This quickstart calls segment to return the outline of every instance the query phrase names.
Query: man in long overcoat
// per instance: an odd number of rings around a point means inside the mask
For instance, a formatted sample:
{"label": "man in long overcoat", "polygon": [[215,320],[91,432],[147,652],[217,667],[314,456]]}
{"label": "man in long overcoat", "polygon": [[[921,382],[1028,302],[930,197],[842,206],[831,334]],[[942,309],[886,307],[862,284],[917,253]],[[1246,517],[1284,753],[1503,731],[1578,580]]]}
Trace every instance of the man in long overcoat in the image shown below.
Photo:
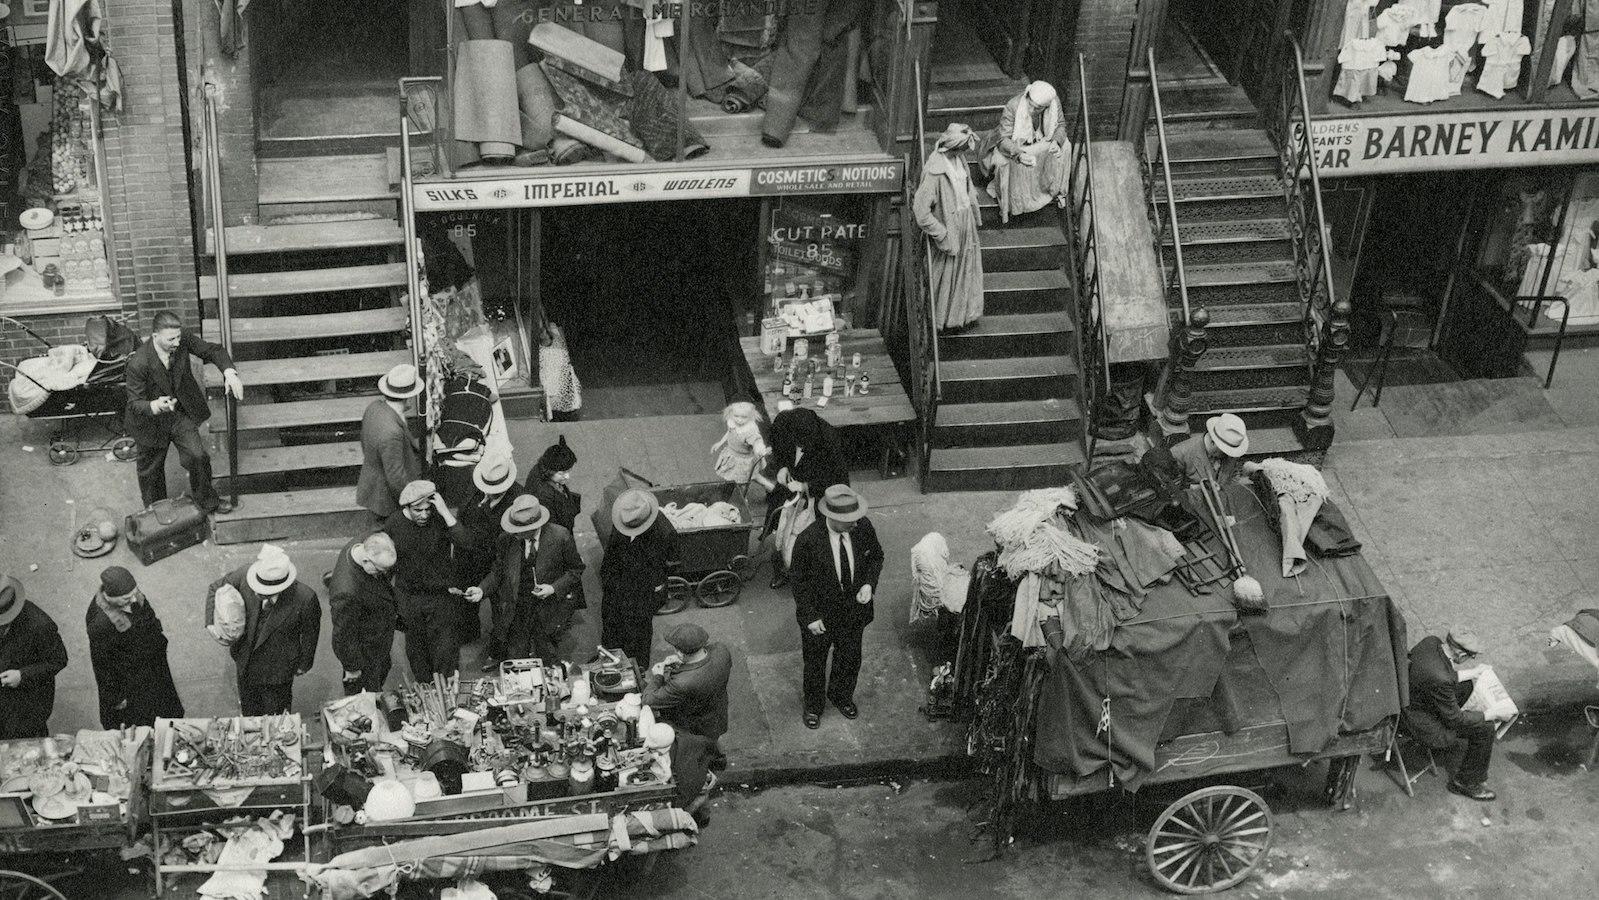
{"label": "man in long overcoat", "polygon": [[161,621],[127,569],[114,565],[102,571],[100,578],[101,587],[86,609],[86,629],[98,696],[101,727],[107,729],[154,724],[156,718],[182,718],[185,712],[173,680],[168,657],[168,642]]}
{"label": "man in long overcoat", "polygon": [[57,626],[44,611],[27,599],[23,583],[8,575],[0,574],[0,740],[45,737],[49,735],[49,720],[54,704],[56,675],[67,666],[68,657]]}
{"label": "man in long overcoat", "polygon": [[232,572],[210,585],[205,608],[206,625],[216,624],[217,592],[227,586],[242,595],[245,615],[244,632],[232,641],[222,640],[235,662],[242,715],[248,716],[271,715],[291,711],[293,679],[312,670],[321,627],[321,605],[315,590],[297,580],[297,569],[285,553],[268,545],[254,562]]}
{"label": "man in long overcoat", "polygon": [[411,400],[425,389],[425,383],[411,364],[398,364],[378,380],[378,388],[383,398],[372,400],[363,414],[360,435],[362,462],[357,484],[357,503],[371,513],[373,527],[378,527],[399,508],[398,497],[406,485],[420,477],[422,464],[418,446],[409,429],[407,417]]}
{"label": "man in long overcoat", "polygon": [[559,658],[558,642],[575,609],[574,600],[581,597],[581,575],[585,566],[569,531],[549,521],[550,513],[531,494],[517,496],[501,518],[501,534],[496,541],[497,561],[480,586],[483,595],[494,599],[494,631],[488,653],[493,660],[532,656],[543,659],[547,664]]}
{"label": "man in long overcoat", "polygon": [[332,647],[343,668],[343,683],[346,695],[364,690],[381,692],[392,665],[392,651],[398,615],[391,574],[397,559],[394,542],[385,532],[378,532],[353,541],[341,551],[328,578],[329,601],[332,624]]}
{"label": "man in long overcoat", "polygon": [[633,489],[622,493],[613,504],[612,515],[613,530],[605,548],[600,571],[602,636],[601,643],[605,648],[621,648],[642,667],[649,663],[653,638],[653,618],[666,599],[667,577],[677,566],[680,558],[677,532],[667,519],[660,515],[657,499],[648,491]]}

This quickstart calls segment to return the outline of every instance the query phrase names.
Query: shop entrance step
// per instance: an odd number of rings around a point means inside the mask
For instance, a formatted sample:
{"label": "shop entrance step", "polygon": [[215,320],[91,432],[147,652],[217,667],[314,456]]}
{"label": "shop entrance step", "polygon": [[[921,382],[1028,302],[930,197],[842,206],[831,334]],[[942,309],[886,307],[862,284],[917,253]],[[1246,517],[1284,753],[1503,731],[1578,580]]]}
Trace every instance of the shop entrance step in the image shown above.
{"label": "shop entrance step", "polygon": [[[407,331],[410,325],[408,311],[400,306],[320,314],[232,318],[231,338],[235,343],[264,342],[400,332]],[[220,341],[219,319],[208,318],[203,321],[204,336],[211,341]]]}
{"label": "shop entrance step", "polygon": [[368,512],[355,503],[355,490],[353,485],[242,495],[236,510],[213,516],[213,539],[219,545],[253,543],[279,539],[346,538],[357,534],[368,522]]}
{"label": "shop entrance step", "polygon": [[1084,462],[1081,450],[1075,442],[972,448],[935,448],[931,450],[926,482],[929,490],[947,491],[970,490],[1016,490],[1066,484],[1071,466]]}
{"label": "shop entrance step", "polygon": [[266,158],[258,159],[259,179],[259,200],[262,205],[277,205],[339,201],[387,200],[399,197],[387,153]]}
{"label": "shop entrance step", "polygon": [[1050,398],[1042,400],[1029,400],[976,403],[947,404],[940,406],[931,438],[936,447],[982,447],[1076,441],[1081,435],[1083,426],[1081,412],[1073,399]]}
{"label": "shop entrance step", "polygon": [[[234,298],[253,297],[268,297],[404,286],[407,282],[405,263],[380,264],[304,270],[229,275],[230,296]],[[200,278],[200,300],[215,300],[219,296],[216,275],[205,275]]]}
{"label": "shop entrance step", "polygon": [[[335,220],[288,224],[248,225],[231,226],[224,230],[229,256],[237,255],[316,251],[370,247],[403,246],[403,231],[396,221],[386,218],[360,218],[339,221]],[[206,254],[215,254],[214,229],[208,228],[206,234]]]}
{"label": "shop entrance step", "polygon": [[[412,362],[412,353],[408,350],[398,350],[248,361],[239,364],[247,392],[251,386],[259,386],[354,379],[376,379],[397,364]],[[207,385],[218,389],[222,385],[221,375],[212,368],[207,368]]]}

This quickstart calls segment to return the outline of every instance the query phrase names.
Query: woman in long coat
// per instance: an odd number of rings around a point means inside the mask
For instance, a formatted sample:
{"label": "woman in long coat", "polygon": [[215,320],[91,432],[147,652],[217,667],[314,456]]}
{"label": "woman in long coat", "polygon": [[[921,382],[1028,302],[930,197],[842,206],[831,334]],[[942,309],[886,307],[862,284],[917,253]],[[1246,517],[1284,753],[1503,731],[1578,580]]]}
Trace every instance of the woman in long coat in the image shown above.
{"label": "woman in long coat", "polygon": [[962,328],[976,321],[983,313],[983,265],[978,231],[979,199],[962,152],[977,143],[968,125],[951,124],[937,142],[923,169],[921,180],[912,202],[918,226],[926,233],[934,249],[930,254],[930,285],[936,328],[942,331]]}
{"label": "woman in long coat", "polygon": [[[768,475],[776,486],[767,493],[767,517],[759,538],[763,540],[777,529],[782,509],[796,493],[790,486],[801,484],[813,505],[831,485],[849,484],[849,469],[837,430],[810,408],[789,408],[781,411],[771,420],[769,445],[772,452],[767,456]],[[775,590],[788,583],[781,545],[773,551],[773,574],[770,586]]]}
{"label": "woman in long coat", "polygon": [[101,589],[90,603],[85,618],[91,658],[99,696],[100,721],[103,728],[114,729],[132,725],[153,725],[157,717],[180,718],[185,712],[177,692],[167,657],[167,640],[160,621],[127,569],[113,565],[101,573]]}
{"label": "woman in long coat", "polygon": [[1040,210],[1053,201],[1065,206],[1069,188],[1070,148],[1062,108],[1055,90],[1048,82],[1036,81],[1005,105],[999,125],[984,139],[980,154],[983,171],[993,178],[988,185],[988,193],[998,201],[1002,220]]}

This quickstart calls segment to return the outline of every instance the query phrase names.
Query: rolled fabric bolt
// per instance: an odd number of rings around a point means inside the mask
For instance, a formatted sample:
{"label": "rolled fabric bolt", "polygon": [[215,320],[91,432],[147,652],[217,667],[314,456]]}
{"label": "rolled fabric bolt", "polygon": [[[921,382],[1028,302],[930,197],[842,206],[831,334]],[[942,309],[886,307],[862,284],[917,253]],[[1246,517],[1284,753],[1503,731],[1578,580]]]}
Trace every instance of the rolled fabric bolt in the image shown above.
{"label": "rolled fabric bolt", "polygon": [[649,157],[643,149],[627,143],[601,131],[569,117],[557,114],[555,121],[555,129],[558,133],[571,137],[602,151],[632,163],[645,162]]}
{"label": "rolled fabric bolt", "polygon": [[522,137],[521,114],[517,104],[517,79],[514,63],[514,49],[509,41],[498,40],[466,40],[458,45],[455,75],[454,136],[458,140],[478,143],[481,157],[512,158]]}
{"label": "rolled fabric bolt", "polygon": [[555,136],[554,118],[560,104],[553,89],[539,64],[528,64],[516,71],[517,95],[521,117],[522,146],[532,149],[549,147]]}

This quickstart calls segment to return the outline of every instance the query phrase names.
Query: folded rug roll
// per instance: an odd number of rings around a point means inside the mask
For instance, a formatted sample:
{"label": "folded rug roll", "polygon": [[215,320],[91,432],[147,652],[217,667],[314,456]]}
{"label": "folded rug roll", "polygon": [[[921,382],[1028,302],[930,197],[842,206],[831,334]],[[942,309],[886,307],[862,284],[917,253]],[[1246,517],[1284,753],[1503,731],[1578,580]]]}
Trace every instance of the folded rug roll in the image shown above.
{"label": "folded rug roll", "polygon": [[482,156],[511,157],[522,138],[513,47],[509,42],[498,40],[465,40],[458,45],[454,84],[454,135],[457,140],[477,142]]}
{"label": "folded rug roll", "polygon": [[540,23],[531,30],[528,40],[533,47],[544,54],[544,63],[590,83],[624,94],[631,93],[624,75],[625,57],[623,53],[573,30],[553,23]]}
{"label": "folded rug roll", "polygon": [[542,65],[546,76],[562,104],[555,125],[556,131],[583,141],[606,152],[633,162],[642,162],[648,157],[625,118],[626,98],[573,76],[546,60]]}
{"label": "folded rug roll", "polygon": [[520,108],[522,146],[531,149],[547,148],[554,136],[554,118],[561,102],[538,64],[528,64],[516,72],[517,95]]}
{"label": "folded rug roll", "polygon": [[628,77],[633,89],[633,96],[626,104],[626,115],[633,132],[641,139],[650,156],[659,161],[674,160],[680,125],[682,132],[685,159],[692,159],[707,152],[710,148],[701,134],[685,115],[677,94],[667,89],[652,72],[634,72]]}

